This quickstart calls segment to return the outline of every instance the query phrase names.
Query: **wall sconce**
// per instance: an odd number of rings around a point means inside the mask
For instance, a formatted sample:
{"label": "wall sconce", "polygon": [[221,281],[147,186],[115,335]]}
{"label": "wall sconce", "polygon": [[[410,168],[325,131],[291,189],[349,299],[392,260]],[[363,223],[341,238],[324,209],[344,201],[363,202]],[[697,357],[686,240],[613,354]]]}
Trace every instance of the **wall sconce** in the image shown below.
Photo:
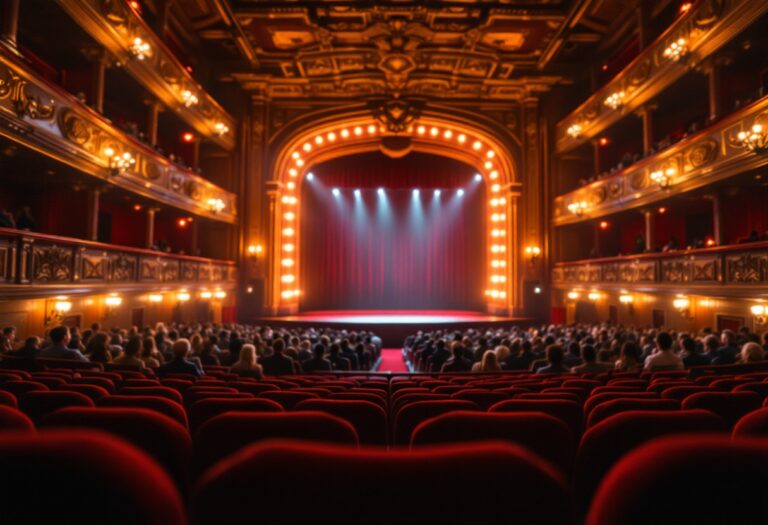
{"label": "wall sconce", "polygon": [[186,89],[181,91],[181,97],[183,101],[185,107],[190,107],[198,104],[199,100],[198,97],[190,90]]}
{"label": "wall sconce", "polygon": [[673,304],[674,308],[678,310],[682,317],[686,318],[690,318],[690,300],[683,296],[679,296],[673,300]]}
{"label": "wall sconce", "polygon": [[664,57],[668,59],[672,60],[676,62],[681,60],[688,52],[687,44],[687,40],[681,37],[666,47],[663,53]]}
{"label": "wall sconce", "polygon": [[116,154],[115,150],[109,146],[103,150],[104,155],[108,158],[110,168],[112,169],[112,175],[115,176],[124,173],[135,165],[136,161],[130,152],[125,152],[121,155]]}
{"label": "wall sconce", "polygon": [[176,297],[179,302],[185,302],[190,300],[191,298],[191,294],[186,291],[181,291],[177,293]]}
{"label": "wall sconce", "polygon": [[135,37],[129,47],[129,50],[134,57],[138,60],[143,60],[151,55],[152,50],[150,44],[146,42],[140,37]]}
{"label": "wall sconce", "polygon": [[538,246],[527,246],[525,249],[525,253],[529,256],[532,264],[536,263],[541,253],[541,248]]}
{"label": "wall sconce", "polygon": [[45,322],[47,326],[56,324],[60,324],[65,314],[71,310],[73,304],[63,296],[57,296],[47,311]]}
{"label": "wall sconce", "polygon": [[580,137],[583,131],[583,127],[581,124],[575,123],[570,126],[567,129],[566,133],[571,137],[575,139]]}
{"label": "wall sconce", "polygon": [[105,312],[104,318],[106,319],[113,316],[116,310],[122,303],[122,298],[116,294],[111,294],[105,298],[104,303],[106,307]]}
{"label": "wall sconce", "polygon": [[615,110],[622,106],[625,96],[625,92],[623,91],[613,93],[604,100],[604,104]]}
{"label": "wall sconce", "polygon": [[226,206],[223,200],[219,198],[209,198],[208,201],[209,208],[215,213],[220,213]]}
{"label": "wall sconce", "polygon": [[219,290],[214,292],[214,297],[217,299],[222,299],[226,298],[227,295],[225,291]]}
{"label": "wall sconce", "polygon": [[758,325],[764,325],[766,322],[766,314],[768,314],[768,309],[765,305],[759,304],[755,304],[750,309],[752,314],[755,318],[755,323]]}
{"label": "wall sconce", "polygon": [[260,244],[256,244],[258,245],[249,245],[247,248],[248,253],[251,255],[257,256],[262,254],[264,250],[262,245]]}
{"label": "wall sconce", "polygon": [[163,295],[159,294],[149,294],[147,298],[148,302],[158,304],[156,303],[161,303],[163,300]]}
{"label": "wall sconce", "polygon": [[574,301],[579,299],[580,295],[581,294],[577,291],[574,290],[569,292],[568,291],[567,298]]}
{"label": "wall sconce", "polygon": [[599,300],[601,298],[601,294],[600,293],[595,291],[591,291],[587,296],[589,300],[594,302]]}
{"label": "wall sconce", "polygon": [[768,153],[768,135],[761,124],[755,122],[749,131],[742,131],[738,133],[737,138],[745,148],[754,153],[761,155]]}
{"label": "wall sconce", "polygon": [[589,204],[585,201],[580,201],[578,202],[573,202],[569,204],[567,208],[570,212],[579,217],[582,216]]}
{"label": "wall sconce", "polygon": [[650,175],[651,180],[657,184],[662,189],[666,189],[670,186],[672,177],[678,172],[675,168],[668,168],[665,170],[659,170],[653,171]]}
{"label": "wall sconce", "polygon": [[200,293],[200,297],[203,299],[210,299],[213,297],[213,293],[210,291],[203,291]]}
{"label": "wall sconce", "polygon": [[225,123],[221,122],[216,122],[214,126],[215,133],[219,136],[221,136],[229,132],[230,129]]}
{"label": "wall sconce", "polygon": [[619,299],[620,303],[629,305],[634,303],[634,298],[632,295],[628,294],[620,294]]}

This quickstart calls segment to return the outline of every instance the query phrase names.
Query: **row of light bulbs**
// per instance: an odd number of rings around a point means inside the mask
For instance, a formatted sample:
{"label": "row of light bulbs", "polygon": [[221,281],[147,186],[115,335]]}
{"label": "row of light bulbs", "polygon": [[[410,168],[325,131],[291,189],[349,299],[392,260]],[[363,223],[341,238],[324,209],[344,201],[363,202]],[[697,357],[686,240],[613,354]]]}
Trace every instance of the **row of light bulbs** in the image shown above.
{"label": "row of light bulbs", "polygon": [[[66,313],[70,311],[72,307],[72,303],[67,296],[57,296],[54,301],[54,310],[60,313]],[[226,291],[220,290],[213,291],[203,290],[198,293],[199,298],[204,299],[224,299],[227,295]],[[120,295],[113,293],[104,297],[104,305],[113,308],[119,307],[122,303],[123,299]],[[148,302],[157,304],[163,302],[167,294],[148,294],[146,298]],[[192,294],[186,290],[181,290],[175,294],[175,298],[180,302],[184,302],[188,301],[192,298]]]}
{"label": "row of light bulbs", "polygon": [[[285,241],[282,246],[283,254],[281,265],[285,273],[281,274],[281,282],[285,287],[280,294],[283,299],[292,299],[300,297],[301,291],[295,287],[297,279],[294,270],[296,263],[294,257],[295,247],[294,238],[296,231],[293,226],[298,202],[296,180],[306,163],[302,155],[340,140],[360,138],[385,132],[384,128],[373,124],[342,128],[326,132],[306,141],[290,154],[290,165],[287,172],[290,178],[285,185],[285,191],[281,198],[281,203],[286,207],[282,217],[287,225],[281,230]],[[494,181],[499,178],[499,172],[494,163],[497,153],[493,148],[487,147],[481,140],[469,138],[465,133],[435,126],[413,125],[406,131],[417,136],[454,141],[461,145],[466,145],[481,156],[482,167],[487,173],[489,180]],[[506,254],[506,244],[499,244],[498,240],[506,236],[506,229],[495,226],[488,231],[493,241],[488,250],[495,256],[491,261],[491,267],[495,269],[507,267],[507,260],[499,258],[499,254]],[[499,208],[507,205],[507,198],[496,195],[502,192],[502,186],[498,183],[492,183],[489,188],[493,195],[489,202],[491,208]],[[485,291],[487,295],[495,299],[503,299],[507,297],[506,290],[496,288]],[[506,214],[499,210],[494,210],[489,218],[496,223],[506,221]],[[507,278],[493,273],[488,279],[494,284],[504,284]]]}

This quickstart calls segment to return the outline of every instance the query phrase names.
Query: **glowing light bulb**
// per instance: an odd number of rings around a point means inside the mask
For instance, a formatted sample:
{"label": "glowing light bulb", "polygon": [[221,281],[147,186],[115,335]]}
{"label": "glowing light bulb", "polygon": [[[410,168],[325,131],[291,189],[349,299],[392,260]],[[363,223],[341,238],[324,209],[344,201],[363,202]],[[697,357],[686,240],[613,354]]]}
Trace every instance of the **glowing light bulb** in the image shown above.
{"label": "glowing light bulb", "polygon": [[457,139],[460,144],[464,144],[466,140],[466,135],[462,134],[458,135]]}
{"label": "glowing light bulb", "polygon": [[479,141],[475,141],[473,144],[473,149],[476,150],[480,150],[482,147],[482,143]]}
{"label": "glowing light bulb", "polygon": [[348,129],[344,128],[345,129],[342,129],[340,133],[341,137],[346,139],[347,138],[349,137],[350,133]]}
{"label": "glowing light bulb", "polygon": [[439,133],[439,129],[436,127],[432,127],[430,130],[430,135],[434,137],[436,137]]}

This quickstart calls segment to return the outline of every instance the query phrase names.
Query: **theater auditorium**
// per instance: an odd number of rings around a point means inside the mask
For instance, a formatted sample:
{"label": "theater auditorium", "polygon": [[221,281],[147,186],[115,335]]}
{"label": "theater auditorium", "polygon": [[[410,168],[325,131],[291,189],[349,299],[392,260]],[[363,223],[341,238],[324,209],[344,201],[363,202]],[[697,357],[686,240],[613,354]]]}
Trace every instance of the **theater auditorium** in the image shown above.
{"label": "theater auditorium", "polygon": [[768,520],[768,0],[0,0],[0,524],[241,525],[249,524],[430,525],[757,525]]}

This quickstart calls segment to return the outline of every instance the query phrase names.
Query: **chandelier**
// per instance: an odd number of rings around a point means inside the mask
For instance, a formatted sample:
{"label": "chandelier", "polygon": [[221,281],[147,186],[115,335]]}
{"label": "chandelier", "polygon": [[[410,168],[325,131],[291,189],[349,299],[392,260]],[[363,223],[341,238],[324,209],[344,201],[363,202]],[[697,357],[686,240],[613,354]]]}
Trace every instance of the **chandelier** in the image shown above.
{"label": "chandelier", "polygon": [[738,133],[737,137],[743,146],[750,151],[760,155],[768,153],[768,135],[761,124],[756,123],[751,127],[749,131],[742,131]]}
{"label": "chandelier", "polygon": [[674,61],[679,61],[687,52],[687,40],[682,37],[677,40],[673,42],[666,48],[663,53],[664,57]]}

